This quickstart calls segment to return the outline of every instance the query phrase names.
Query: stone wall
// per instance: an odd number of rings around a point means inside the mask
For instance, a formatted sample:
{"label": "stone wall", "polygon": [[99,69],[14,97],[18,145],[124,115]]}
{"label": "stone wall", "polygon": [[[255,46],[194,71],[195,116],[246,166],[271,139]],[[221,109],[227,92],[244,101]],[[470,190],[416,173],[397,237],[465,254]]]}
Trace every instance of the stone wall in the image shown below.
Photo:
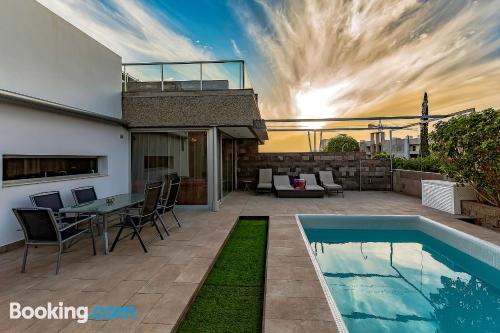
{"label": "stone wall", "polygon": [[421,180],[445,180],[446,177],[438,173],[416,171],[395,169],[393,173],[393,191],[396,192],[401,193],[412,196],[421,198],[422,194],[422,189]]}
{"label": "stone wall", "polygon": [[500,231],[500,208],[491,206],[473,201],[462,201],[461,206],[462,214],[475,218],[477,224],[496,231]]}
{"label": "stone wall", "polygon": [[328,153],[258,153],[258,146],[256,140],[238,140],[238,179],[251,179],[257,181],[258,177],[258,170],[265,168],[273,168],[273,174],[286,174],[290,176],[295,177],[302,173],[317,173],[321,170],[329,170],[333,171],[335,181],[340,184],[347,190],[360,190],[360,177],[361,179],[361,190],[390,190],[391,186],[390,181],[390,162],[387,160],[374,160],[366,159],[364,152]]}

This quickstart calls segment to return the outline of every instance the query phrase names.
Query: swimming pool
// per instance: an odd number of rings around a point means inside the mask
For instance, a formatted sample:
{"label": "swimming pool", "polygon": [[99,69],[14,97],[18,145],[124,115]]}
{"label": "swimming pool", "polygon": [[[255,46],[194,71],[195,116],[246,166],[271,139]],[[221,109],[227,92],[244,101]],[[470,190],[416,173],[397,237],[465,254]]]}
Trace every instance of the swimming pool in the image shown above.
{"label": "swimming pool", "polygon": [[308,249],[340,331],[355,333],[362,332],[500,332],[500,247],[445,226],[420,216],[356,216],[334,215],[297,215],[297,221],[305,240],[309,244]]}

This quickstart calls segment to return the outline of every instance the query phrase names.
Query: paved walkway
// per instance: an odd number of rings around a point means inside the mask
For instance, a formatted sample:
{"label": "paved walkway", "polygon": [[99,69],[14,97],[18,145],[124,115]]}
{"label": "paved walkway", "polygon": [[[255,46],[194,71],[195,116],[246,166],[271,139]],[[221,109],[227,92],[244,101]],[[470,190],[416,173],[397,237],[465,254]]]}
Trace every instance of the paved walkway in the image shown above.
{"label": "paved walkway", "polygon": [[[500,245],[500,234],[454,219],[451,215],[420,206],[420,200],[393,193],[371,192],[346,192],[345,198],[335,197],[320,199],[279,199],[269,195],[254,195],[250,193],[237,192],[231,194],[225,199],[219,213],[191,210],[178,211],[184,225],[182,229],[172,228],[172,236],[164,240],[154,240],[149,246],[149,252],[145,255],[136,240],[121,241],[111,256],[105,256],[100,252],[94,257],[88,240],[81,241],[64,254],[60,274],[54,276],[56,255],[47,248],[31,249],[26,274],[19,273],[22,257],[22,249],[0,254],[0,332],[169,332],[175,329],[208,272],[230,231],[239,216],[270,216],[264,327],[266,332],[336,332],[326,301],[294,219],[294,214],[300,213],[379,214],[419,214]],[[71,320],[8,320],[10,301],[32,306],[63,301],[67,305],[109,306],[132,305],[137,307],[137,320],[92,320],[85,324],[79,324]],[[154,234],[152,229],[145,232],[145,238],[151,238]]]}

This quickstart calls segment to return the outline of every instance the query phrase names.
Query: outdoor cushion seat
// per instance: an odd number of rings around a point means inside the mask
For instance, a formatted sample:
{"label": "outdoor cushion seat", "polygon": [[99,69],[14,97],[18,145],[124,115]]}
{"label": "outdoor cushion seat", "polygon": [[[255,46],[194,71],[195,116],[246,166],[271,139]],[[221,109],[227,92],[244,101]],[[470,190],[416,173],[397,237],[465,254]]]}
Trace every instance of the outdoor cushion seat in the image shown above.
{"label": "outdoor cushion seat", "polygon": [[270,192],[272,189],[272,180],[273,176],[272,173],[272,169],[259,169],[259,180],[257,186],[257,192]]}
{"label": "outdoor cushion seat", "polygon": [[342,189],[342,186],[338,184],[326,184],[322,185],[328,190],[333,189]]}
{"label": "outdoor cushion seat", "polygon": [[294,191],[295,190],[291,185],[285,186],[287,185],[278,185],[274,187],[277,189],[275,190],[279,191],[283,191],[290,190]]}
{"label": "outdoor cushion seat", "polygon": [[324,191],[324,188],[320,186],[315,184],[309,185],[306,183],[306,190],[311,191]]}
{"label": "outdoor cushion seat", "polygon": [[257,185],[257,189],[268,190],[270,191],[272,188],[272,183],[260,183]]}
{"label": "outdoor cushion seat", "polygon": [[307,182],[305,190],[299,189],[295,189],[290,183],[289,177],[285,175],[279,176],[273,176],[274,182],[274,186],[276,190],[277,197],[294,198],[318,198],[323,197],[324,193],[324,188],[316,189],[314,186],[313,189],[307,189]]}
{"label": "outdoor cushion seat", "polygon": [[316,176],[313,174],[302,174],[301,172],[300,177],[300,178],[305,180],[306,182],[306,190],[320,190],[324,191],[324,188],[318,185],[316,180]]}
{"label": "outdoor cushion seat", "polygon": [[291,186],[289,178],[287,175],[275,175],[274,177],[273,175],[275,189],[278,190],[290,190],[294,191],[294,188]]}
{"label": "outdoor cushion seat", "polygon": [[322,186],[326,189],[327,193],[336,192],[338,195],[338,193],[342,193],[343,198],[344,196],[343,191],[343,187],[340,185],[335,183],[333,178],[333,174],[332,171],[320,171],[319,174],[320,179]]}

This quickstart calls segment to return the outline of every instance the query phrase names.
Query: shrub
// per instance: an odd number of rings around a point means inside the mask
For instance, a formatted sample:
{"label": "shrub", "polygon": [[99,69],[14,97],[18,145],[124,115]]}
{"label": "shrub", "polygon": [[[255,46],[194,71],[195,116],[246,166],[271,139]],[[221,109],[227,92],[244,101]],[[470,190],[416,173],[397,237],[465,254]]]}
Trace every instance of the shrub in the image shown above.
{"label": "shrub", "polygon": [[432,142],[432,149],[441,161],[443,172],[448,176],[463,184],[471,184],[476,191],[480,201],[500,207],[500,110],[488,109],[481,112],[475,112],[453,118],[446,122],[438,122],[431,136]]}
{"label": "shrub", "polygon": [[388,153],[384,152],[380,152],[373,155],[372,159],[390,159],[390,155]]}
{"label": "shrub", "polygon": [[409,159],[401,158],[403,157],[398,157],[394,158],[393,163],[393,168],[396,169],[412,170],[416,171],[433,172],[440,172],[440,163],[439,159],[436,155],[432,154],[431,155]]}
{"label": "shrub", "polygon": [[322,151],[327,152],[354,152],[359,151],[359,145],[357,141],[353,138],[344,134],[342,134],[337,136],[330,139]]}

